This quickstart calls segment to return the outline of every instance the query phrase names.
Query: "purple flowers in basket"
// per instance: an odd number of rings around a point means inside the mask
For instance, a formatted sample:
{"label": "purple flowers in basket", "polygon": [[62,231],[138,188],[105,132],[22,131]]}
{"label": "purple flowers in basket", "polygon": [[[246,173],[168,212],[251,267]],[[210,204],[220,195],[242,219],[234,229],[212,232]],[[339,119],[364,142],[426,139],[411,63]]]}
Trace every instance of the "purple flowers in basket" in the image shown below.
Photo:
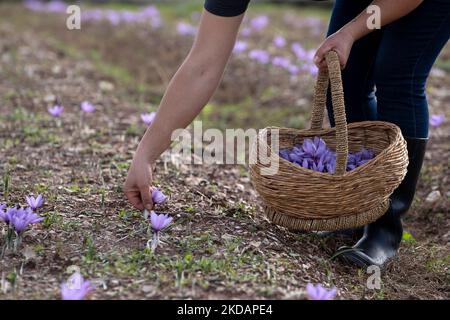
{"label": "purple flowers in basket", "polygon": [[[327,146],[324,140],[318,137],[314,137],[313,139],[305,139],[303,143],[296,145],[291,149],[284,149],[279,152],[280,157],[304,168],[313,170],[319,172],[330,173],[334,173],[336,168],[336,153],[329,148]],[[355,153],[349,153],[347,163],[347,171],[350,171],[364,164],[374,157],[373,151],[364,148],[360,151]]]}

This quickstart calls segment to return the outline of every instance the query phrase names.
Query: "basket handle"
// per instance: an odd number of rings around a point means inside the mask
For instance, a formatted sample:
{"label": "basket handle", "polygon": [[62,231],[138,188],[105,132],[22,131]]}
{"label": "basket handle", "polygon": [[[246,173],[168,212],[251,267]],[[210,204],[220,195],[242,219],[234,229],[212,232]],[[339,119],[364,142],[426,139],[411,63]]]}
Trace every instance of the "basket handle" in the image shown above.
{"label": "basket handle", "polygon": [[343,88],[341,74],[340,64],[338,56],[335,51],[330,51],[325,55],[328,68],[328,70],[322,68],[319,72],[316,84],[315,89],[311,122],[311,129],[322,129],[323,125],[323,121],[326,104],[327,92],[329,79],[331,83],[331,90],[332,102],[336,131],[336,154],[337,154],[335,175],[342,175],[346,172],[346,168],[348,153],[348,137],[344,98]]}

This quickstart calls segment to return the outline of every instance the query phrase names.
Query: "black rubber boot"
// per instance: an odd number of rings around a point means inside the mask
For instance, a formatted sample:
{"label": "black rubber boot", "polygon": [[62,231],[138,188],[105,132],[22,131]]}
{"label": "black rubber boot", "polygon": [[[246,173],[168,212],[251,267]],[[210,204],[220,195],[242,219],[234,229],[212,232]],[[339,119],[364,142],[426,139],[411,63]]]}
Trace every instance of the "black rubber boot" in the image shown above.
{"label": "black rubber boot", "polygon": [[352,247],[341,247],[333,257],[338,257],[362,267],[366,267],[370,265],[376,265],[381,266],[389,259],[396,255],[403,235],[403,229],[401,220],[401,216],[408,211],[413,201],[417,183],[424,158],[428,138],[405,138],[407,143],[409,162],[407,174],[401,184],[393,193],[390,198],[391,202],[389,209],[383,216],[376,221],[364,227],[364,236]]}
{"label": "black rubber boot", "polygon": [[317,236],[321,237],[322,238],[327,238],[331,237],[336,238],[354,238],[358,239],[362,237],[364,233],[364,228],[363,226],[355,228],[333,231],[320,231],[316,232]]}

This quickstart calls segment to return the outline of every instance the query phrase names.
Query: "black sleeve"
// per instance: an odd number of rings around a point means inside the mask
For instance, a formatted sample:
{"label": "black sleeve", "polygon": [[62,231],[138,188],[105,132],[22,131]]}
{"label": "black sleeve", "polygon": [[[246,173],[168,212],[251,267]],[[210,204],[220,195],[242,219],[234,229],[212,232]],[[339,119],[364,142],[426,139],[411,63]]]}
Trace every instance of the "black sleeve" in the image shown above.
{"label": "black sleeve", "polygon": [[215,15],[226,17],[230,17],[237,16],[245,12],[248,6],[250,0],[205,0],[204,8],[209,12]]}

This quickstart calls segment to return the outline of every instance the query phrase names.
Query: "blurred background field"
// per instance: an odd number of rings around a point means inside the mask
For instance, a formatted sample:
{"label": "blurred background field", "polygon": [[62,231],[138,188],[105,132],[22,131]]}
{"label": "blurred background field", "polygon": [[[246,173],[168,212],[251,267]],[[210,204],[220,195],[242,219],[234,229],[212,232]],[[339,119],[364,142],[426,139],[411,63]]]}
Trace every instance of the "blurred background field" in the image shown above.
{"label": "blurred background field", "polygon": [[[58,298],[59,283],[67,276],[66,267],[75,264],[99,286],[92,298],[305,298],[304,287],[309,282],[339,287],[338,298],[359,299],[449,298],[449,281],[450,126],[449,121],[450,47],[446,46],[433,69],[427,88],[431,114],[440,116],[443,122],[431,128],[431,141],[414,208],[406,218],[406,230],[399,258],[386,269],[381,290],[366,290],[366,273],[328,260],[334,250],[349,240],[319,238],[313,234],[296,234],[270,224],[263,218],[261,205],[251,185],[246,166],[176,166],[162,161],[158,162],[155,181],[171,199],[163,209],[175,217],[175,224],[167,232],[157,256],[144,251],[147,236],[141,216],[125,201],[121,189],[135,148],[146,127],[139,115],[155,111],[168,83],[192,45],[203,4],[202,0],[158,1],[81,1],[82,13],[81,31],[66,29],[67,4],[59,1],[0,1],[0,177],[0,202],[21,203],[24,195],[42,193],[46,199],[44,223],[30,231],[26,239],[27,251],[0,258],[1,298]],[[238,40],[220,86],[211,101],[199,116],[205,128],[259,128],[270,126],[305,128],[308,124],[316,70],[312,63],[312,56],[325,35],[333,1],[252,1],[239,34]],[[64,105],[64,112],[58,120],[50,117],[46,109],[56,104]],[[91,101],[97,109],[92,115],[80,114],[81,101]]]}

